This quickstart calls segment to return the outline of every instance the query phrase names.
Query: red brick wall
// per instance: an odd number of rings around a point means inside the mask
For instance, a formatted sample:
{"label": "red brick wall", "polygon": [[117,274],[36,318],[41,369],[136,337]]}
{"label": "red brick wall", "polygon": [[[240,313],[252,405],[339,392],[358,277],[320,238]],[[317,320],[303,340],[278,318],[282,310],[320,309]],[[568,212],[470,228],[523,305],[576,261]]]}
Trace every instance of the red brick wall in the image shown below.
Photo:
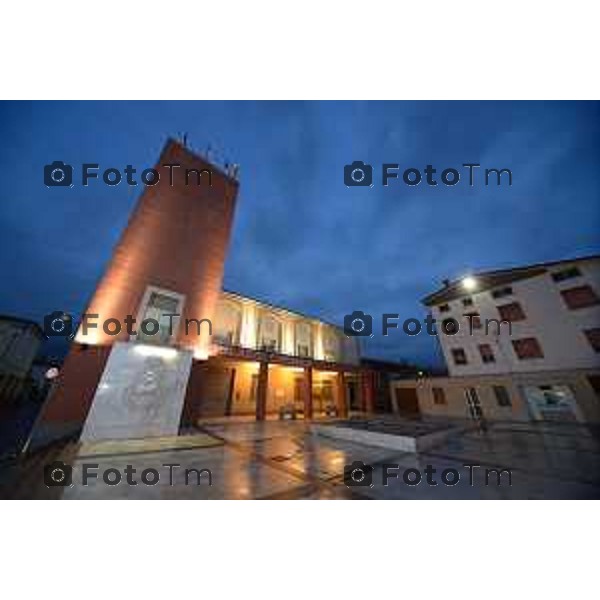
{"label": "red brick wall", "polygon": [[[100,321],[109,318],[124,319],[128,314],[136,317],[146,286],[151,285],[168,289],[186,296],[183,318],[212,319],[220,290],[232,223],[238,187],[237,183],[172,140],[166,146],[155,168],[162,176],[157,186],[146,187],[125,230],[87,311],[100,314]],[[192,174],[189,179],[190,185],[185,185],[185,168],[192,169],[212,169],[212,188],[207,185],[206,175],[202,175],[202,185],[196,186],[196,176]],[[193,326],[187,339],[182,325],[178,341],[184,346],[194,348],[198,343],[198,336]],[[107,336],[99,329],[98,338],[99,343],[113,343],[116,339],[128,340],[128,335],[124,329],[119,336]],[[169,169],[159,166],[166,163],[180,163],[182,168],[173,168],[173,188],[169,184]]]}
{"label": "red brick wall", "polygon": [[[185,336],[183,318],[212,319],[220,291],[238,189],[236,182],[176,142],[168,141],[155,168],[161,174],[160,182],[154,186],[139,184],[142,194],[86,311],[99,314],[96,344],[85,350],[76,343],[66,360],[59,385],[46,404],[41,421],[84,421],[109,353],[111,344],[118,340],[127,341],[128,335],[124,326],[119,336],[106,336],[100,325],[106,319],[115,318],[123,322],[127,315],[136,316],[147,285],[154,285],[186,296],[178,340],[181,346],[193,349],[201,345],[195,327],[190,328],[190,334]],[[212,169],[212,187],[207,184],[207,175],[202,175],[202,185],[198,186],[196,176],[190,174],[189,185],[184,185],[186,169]],[[170,185],[169,169],[162,167],[165,163],[179,163],[182,167],[173,169],[173,186]],[[135,177],[140,182],[141,168]]]}
{"label": "red brick wall", "polygon": [[76,422],[83,422],[91,405],[94,394],[110,352],[111,346],[94,346],[84,347],[75,343],[65,361],[55,387],[43,409],[41,420],[51,422],[71,421]]}

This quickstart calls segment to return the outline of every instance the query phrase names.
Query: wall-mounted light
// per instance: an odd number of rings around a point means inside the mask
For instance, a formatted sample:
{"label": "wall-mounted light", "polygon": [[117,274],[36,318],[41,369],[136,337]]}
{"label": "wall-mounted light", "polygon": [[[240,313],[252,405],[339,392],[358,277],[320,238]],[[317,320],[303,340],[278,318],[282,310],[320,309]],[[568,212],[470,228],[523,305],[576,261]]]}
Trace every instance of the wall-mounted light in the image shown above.
{"label": "wall-mounted light", "polygon": [[296,373],[304,372],[304,368],[300,367],[295,367],[282,365],[274,363],[270,363],[268,366],[269,369],[274,369],[283,370],[289,372],[298,372]]}
{"label": "wall-mounted light", "polygon": [[467,276],[462,279],[462,284],[463,288],[469,291],[476,289],[478,283],[476,279],[471,276]]}
{"label": "wall-mounted light", "polygon": [[143,356],[152,356],[161,358],[169,360],[173,359],[177,356],[178,352],[175,348],[171,348],[159,346],[136,344],[135,347],[135,352]]}

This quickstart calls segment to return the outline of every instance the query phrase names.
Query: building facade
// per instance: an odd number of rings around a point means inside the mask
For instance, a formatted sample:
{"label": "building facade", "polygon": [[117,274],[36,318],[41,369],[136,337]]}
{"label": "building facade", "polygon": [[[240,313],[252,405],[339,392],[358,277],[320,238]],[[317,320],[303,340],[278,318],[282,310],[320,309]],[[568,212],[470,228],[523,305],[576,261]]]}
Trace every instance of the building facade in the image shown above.
{"label": "building facade", "polygon": [[223,291],[217,303],[208,360],[196,366],[197,382],[188,402],[186,419],[192,422],[199,418],[230,416],[247,416],[262,419],[269,417],[314,418],[346,414],[355,397],[362,394],[363,379],[359,359],[358,345],[353,338],[346,337],[341,328],[314,318],[229,291]]}
{"label": "building facade", "polygon": [[410,408],[417,403],[421,415],[457,419],[503,421],[555,421],[600,423],[600,370],[565,370],[524,373],[443,377],[432,377],[392,382],[391,389],[394,412],[404,415],[410,414]]}
{"label": "building facade", "polygon": [[0,405],[5,406],[19,398],[28,383],[33,362],[39,349],[43,336],[41,328],[35,322],[10,316],[0,316]]}
{"label": "building facade", "polygon": [[394,396],[398,410],[417,398],[423,413],[449,416],[500,419],[514,419],[600,421],[600,256],[582,258],[481,273],[453,282],[446,282],[445,286],[423,300],[436,320],[439,341],[450,376],[426,381],[395,383]]}
{"label": "building facade", "polygon": [[[597,368],[600,364],[600,256],[486,273],[467,278],[468,289],[464,281],[455,282],[427,297],[424,302],[443,331],[438,337],[450,376],[461,376],[551,370]],[[452,330],[451,318],[459,322],[458,332],[452,335],[443,333],[444,323]]]}
{"label": "building facade", "polygon": [[[270,417],[307,418],[346,415],[351,406],[368,412],[373,406],[373,380],[368,369],[361,367],[356,340],[346,338],[340,328],[317,319],[222,289],[223,271],[229,243],[239,187],[235,170],[218,168],[177,141],[168,141],[154,170],[161,173],[160,181],[144,190],[85,312],[95,316],[96,327],[80,327],[55,387],[38,420],[35,436],[41,443],[81,430],[115,342],[146,345],[157,354],[169,348],[190,351],[194,355],[180,424],[191,426],[200,419],[240,416],[262,420]],[[148,333],[138,329],[133,336],[125,327],[116,327],[133,317],[138,324],[149,318],[159,322],[158,332]],[[166,171],[166,165],[179,165]]]}

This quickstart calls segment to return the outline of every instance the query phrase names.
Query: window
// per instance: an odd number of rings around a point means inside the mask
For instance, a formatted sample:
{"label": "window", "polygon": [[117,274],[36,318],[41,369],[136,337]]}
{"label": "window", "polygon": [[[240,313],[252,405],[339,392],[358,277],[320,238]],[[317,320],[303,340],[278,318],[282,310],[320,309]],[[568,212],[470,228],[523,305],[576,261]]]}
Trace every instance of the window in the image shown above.
{"label": "window", "polygon": [[584,333],[595,352],[600,352],[600,328],[592,328],[594,329],[585,330]]}
{"label": "window", "polygon": [[442,312],[447,312],[451,309],[450,308],[449,304],[446,303],[439,306],[439,311]]}
{"label": "window", "polygon": [[506,287],[499,288],[491,292],[492,297],[496,299],[508,296],[513,294],[513,290],[511,286],[504,286]]}
{"label": "window", "polygon": [[481,357],[483,363],[491,363],[495,362],[495,357],[492,350],[491,346],[488,344],[482,344],[478,346]]}
{"label": "window", "polygon": [[511,303],[499,306],[497,308],[499,312],[501,319],[507,321],[512,322],[524,320],[526,317],[524,312],[521,306],[518,302]]}
{"label": "window", "polygon": [[334,331],[330,329],[326,329],[323,333],[323,356],[326,361],[336,362],[339,353],[339,341],[337,336]]}
{"label": "window", "polygon": [[506,407],[507,406],[511,406],[511,401],[510,396],[507,390],[504,386],[498,385],[494,385],[493,389],[496,399],[498,406]]}
{"label": "window", "polygon": [[467,364],[467,360],[465,352],[462,348],[455,348],[451,350],[452,354],[455,364],[459,365],[463,365]]}
{"label": "window", "polygon": [[521,339],[512,341],[513,348],[519,359],[524,359],[543,358],[544,356],[540,344],[536,338],[523,338]]}
{"label": "window", "polygon": [[593,289],[588,285],[563,290],[560,292],[568,308],[573,310],[595,305],[600,303],[600,300]]}
{"label": "window", "polygon": [[443,405],[447,404],[444,389],[440,387],[434,387],[432,388],[433,400],[434,404],[439,405]]}
{"label": "window", "polygon": [[576,404],[575,397],[572,390],[567,385],[541,385],[539,386],[523,386],[523,393],[528,405],[536,419],[558,421],[576,421]]}
{"label": "window", "polygon": [[309,348],[307,345],[303,344],[298,344],[297,347],[297,355],[301,357],[308,357],[309,355]]}
{"label": "window", "polygon": [[166,291],[154,291],[154,288],[148,288],[145,305],[143,311],[142,320],[153,319],[158,322],[159,328],[154,334],[148,333],[146,335],[140,327],[137,331],[137,340],[143,343],[161,345],[168,345],[172,342],[177,330],[178,319],[167,315],[179,315],[183,297],[173,292]]}
{"label": "window", "polygon": [[464,315],[467,319],[469,327],[469,332],[472,329],[479,329],[482,327],[480,315],[474,312],[472,313],[465,313]]}
{"label": "window", "polygon": [[552,279],[556,282],[560,282],[569,279],[581,276],[580,270],[576,267],[571,267],[552,273],[551,275]]}
{"label": "window", "polygon": [[215,313],[214,324],[214,342],[223,346],[233,346],[239,344],[239,336],[241,328],[242,314],[241,306],[228,300],[219,300]]}
{"label": "window", "polygon": [[259,323],[259,349],[270,352],[280,352],[281,328],[281,323],[270,315],[266,313],[261,319]]}
{"label": "window", "polygon": [[468,306],[472,306],[473,304],[473,299],[470,297],[465,297],[467,298],[463,298],[462,301],[463,306],[467,307]]}
{"label": "window", "polygon": [[217,332],[214,336],[215,343],[224,346],[228,346],[228,347],[233,345],[233,331],[226,331],[224,332]]}
{"label": "window", "polygon": [[311,354],[312,343],[311,326],[310,324],[304,321],[299,321],[294,324],[295,341],[296,355],[302,357],[309,357]]}

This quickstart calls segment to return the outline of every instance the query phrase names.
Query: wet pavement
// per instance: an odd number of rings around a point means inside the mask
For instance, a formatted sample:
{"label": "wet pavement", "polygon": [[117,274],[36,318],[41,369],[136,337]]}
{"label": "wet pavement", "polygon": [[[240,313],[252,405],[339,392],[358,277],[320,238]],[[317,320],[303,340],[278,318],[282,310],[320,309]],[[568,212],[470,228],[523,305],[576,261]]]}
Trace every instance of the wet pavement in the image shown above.
{"label": "wet pavement", "polygon": [[[314,435],[304,422],[268,422],[205,424],[196,443],[161,446],[137,447],[136,451],[81,455],[69,460],[73,466],[73,486],[49,491],[48,496],[69,499],[252,499],[587,499],[600,499],[600,441],[587,428],[573,425],[495,424],[486,432],[471,431],[457,433],[424,453],[410,454]],[[361,460],[366,466],[357,472],[356,482],[346,478],[352,485],[345,485],[344,466]],[[88,468],[89,473],[98,475],[82,485],[84,464],[97,466]],[[119,485],[108,485],[102,475],[108,469],[118,470],[107,474],[110,481],[121,478]],[[36,480],[37,489],[29,497],[43,497],[41,482]],[[159,477],[158,483],[152,485],[142,482],[142,473],[145,469],[147,482]],[[137,485],[126,484],[128,464],[131,478]],[[22,490],[17,496],[28,497],[28,490]]]}

